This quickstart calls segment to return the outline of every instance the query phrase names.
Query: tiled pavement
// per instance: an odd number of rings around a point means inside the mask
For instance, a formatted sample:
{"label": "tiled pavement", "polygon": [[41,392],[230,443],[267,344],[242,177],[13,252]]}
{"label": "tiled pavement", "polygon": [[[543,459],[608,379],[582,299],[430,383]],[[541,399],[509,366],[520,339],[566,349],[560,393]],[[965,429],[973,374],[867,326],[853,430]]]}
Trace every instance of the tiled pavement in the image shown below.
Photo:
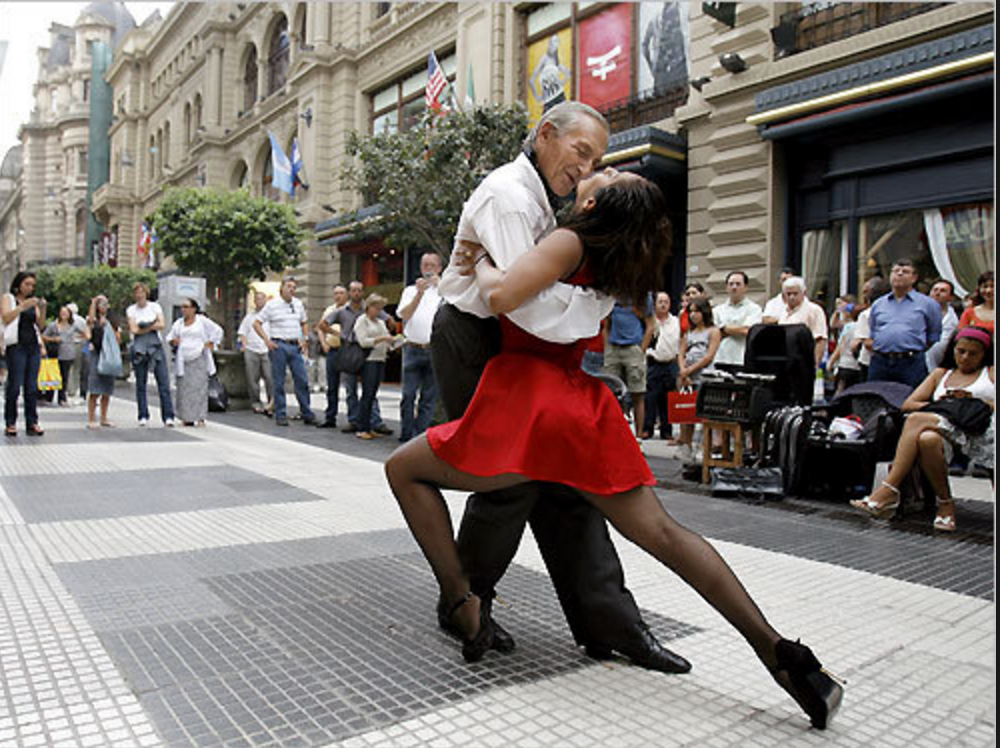
{"label": "tiled pavement", "polygon": [[[468,666],[433,621],[434,583],[382,479],[381,463],[396,439],[362,443],[343,433],[294,425],[281,430],[267,419],[237,412],[213,417],[207,429],[135,429],[132,403],[115,398],[112,413],[120,428],[87,432],[81,408],[43,411],[46,437],[0,443],[0,746],[739,746],[752,745],[929,746],[995,744],[994,500],[987,481],[958,479],[960,534],[934,537],[924,516],[887,524],[858,517],[838,502],[787,501],[765,505],[715,499],[676,478],[677,464],[658,442],[646,444],[664,503],[679,520],[705,534],[730,562],[779,629],[804,640],[848,683],[844,709],[827,733],[811,731],[793,703],[776,687],[737,635],[683,583],[625,541],[617,538],[630,586],[658,637],[695,663],[691,675],[664,677],[617,662],[595,664],[574,648],[534,543],[527,537],[502,587],[498,615],[519,640],[516,652]],[[387,420],[394,425],[399,393],[389,389],[381,397]],[[457,520],[463,497],[452,494],[448,502]]]}

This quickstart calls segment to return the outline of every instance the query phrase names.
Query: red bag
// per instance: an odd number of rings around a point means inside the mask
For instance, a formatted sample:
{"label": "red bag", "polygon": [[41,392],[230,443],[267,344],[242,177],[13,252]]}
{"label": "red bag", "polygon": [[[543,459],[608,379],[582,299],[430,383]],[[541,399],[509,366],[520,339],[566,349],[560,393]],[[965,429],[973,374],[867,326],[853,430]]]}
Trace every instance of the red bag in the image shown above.
{"label": "red bag", "polygon": [[697,391],[671,391],[667,393],[668,395],[668,419],[670,424],[690,424],[699,423],[700,419],[696,415]]}

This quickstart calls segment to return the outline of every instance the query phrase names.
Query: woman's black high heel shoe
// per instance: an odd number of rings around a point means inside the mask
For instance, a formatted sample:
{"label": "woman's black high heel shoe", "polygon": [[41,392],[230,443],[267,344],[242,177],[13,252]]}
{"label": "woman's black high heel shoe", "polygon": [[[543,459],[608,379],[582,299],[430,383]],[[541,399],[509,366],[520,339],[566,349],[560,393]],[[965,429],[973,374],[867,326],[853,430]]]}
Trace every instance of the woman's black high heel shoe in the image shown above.
{"label": "woman's black high heel shoe", "polygon": [[820,730],[825,729],[839,708],[843,697],[843,685],[824,669],[808,647],[782,638],[775,646],[776,666],[771,669],[772,675],[780,685],[788,691],[808,716],[813,727]]}
{"label": "woman's black high heel shoe", "polygon": [[[493,645],[493,631],[492,622],[485,605],[481,603],[479,618],[479,631],[472,640],[463,638],[463,644],[462,653],[465,660],[470,663],[479,661]],[[448,616],[451,619],[460,608],[474,597],[474,593],[470,590],[451,606]]]}

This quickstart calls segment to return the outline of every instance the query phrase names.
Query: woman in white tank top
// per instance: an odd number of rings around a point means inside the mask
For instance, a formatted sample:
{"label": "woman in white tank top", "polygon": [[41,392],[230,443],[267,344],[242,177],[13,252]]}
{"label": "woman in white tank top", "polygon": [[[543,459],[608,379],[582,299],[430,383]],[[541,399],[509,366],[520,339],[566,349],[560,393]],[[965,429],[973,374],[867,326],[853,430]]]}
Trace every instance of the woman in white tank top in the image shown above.
{"label": "woman in white tank top", "polygon": [[[981,328],[969,327],[958,331],[949,344],[940,367],[934,370],[903,404],[902,409],[910,414],[903,429],[889,475],[870,496],[850,503],[876,518],[889,518],[899,505],[899,486],[917,462],[936,493],[938,508],[934,523],[935,530],[950,532],[956,529],[955,510],[948,479],[948,467],[956,448],[968,457],[971,462],[992,469],[995,464],[995,371],[993,365],[993,339],[989,332]],[[946,417],[937,413],[921,413],[929,404],[947,398],[974,398],[985,403],[993,413],[985,433],[974,434],[961,430]]]}

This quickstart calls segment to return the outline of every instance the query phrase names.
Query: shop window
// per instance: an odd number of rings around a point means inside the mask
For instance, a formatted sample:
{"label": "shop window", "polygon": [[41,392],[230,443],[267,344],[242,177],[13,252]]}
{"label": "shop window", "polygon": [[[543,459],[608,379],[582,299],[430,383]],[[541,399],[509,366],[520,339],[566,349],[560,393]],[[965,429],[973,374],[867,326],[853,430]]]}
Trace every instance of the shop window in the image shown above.
{"label": "shop window", "polygon": [[936,278],[943,278],[954,283],[957,296],[963,296],[974,291],[979,274],[995,266],[995,232],[993,203],[973,203],[863,217],[859,225],[859,287],[874,274],[889,277],[893,263],[901,257],[913,260],[919,276],[918,289],[925,293]]}
{"label": "shop window", "polygon": [[257,100],[258,90],[258,61],[256,49],[251,46],[247,54],[244,65],[243,84],[243,111],[246,112],[252,109]]}
{"label": "shop window", "polygon": [[[371,130],[373,134],[408,130],[419,122],[426,108],[425,91],[427,80],[427,69],[426,64],[417,71],[389,85],[372,95],[371,100],[372,117],[371,122]],[[439,58],[439,64],[453,91],[456,76],[457,62],[456,55],[452,54]]]}
{"label": "shop window", "polygon": [[647,123],[667,116],[687,99],[689,46],[687,4],[680,2],[644,3],[610,4],[582,3],[577,4],[559,3],[543,5],[524,16],[527,56],[524,96],[528,106],[530,123],[534,124],[547,109],[563,100],[574,99],[589,104],[605,114],[614,131]]}
{"label": "shop window", "polygon": [[282,17],[272,30],[268,50],[268,95],[273,94],[284,86],[287,78],[290,56],[290,42],[288,34],[288,23],[286,17]]}
{"label": "shop window", "polygon": [[954,285],[957,294],[964,296],[975,291],[978,277],[985,270],[995,268],[995,229],[993,204],[979,203],[923,211],[924,227],[931,259],[938,276],[951,281]]}
{"label": "shop window", "polygon": [[828,313],[833,310],[835,301],[838,296],[848,292],[849,282],[848,270],[849,266],[849,253],[848,236],[845,223],[835,222],[831,227],[804,232],[802,240],[802,276],[806,282],[808,298],[826,309]]}

